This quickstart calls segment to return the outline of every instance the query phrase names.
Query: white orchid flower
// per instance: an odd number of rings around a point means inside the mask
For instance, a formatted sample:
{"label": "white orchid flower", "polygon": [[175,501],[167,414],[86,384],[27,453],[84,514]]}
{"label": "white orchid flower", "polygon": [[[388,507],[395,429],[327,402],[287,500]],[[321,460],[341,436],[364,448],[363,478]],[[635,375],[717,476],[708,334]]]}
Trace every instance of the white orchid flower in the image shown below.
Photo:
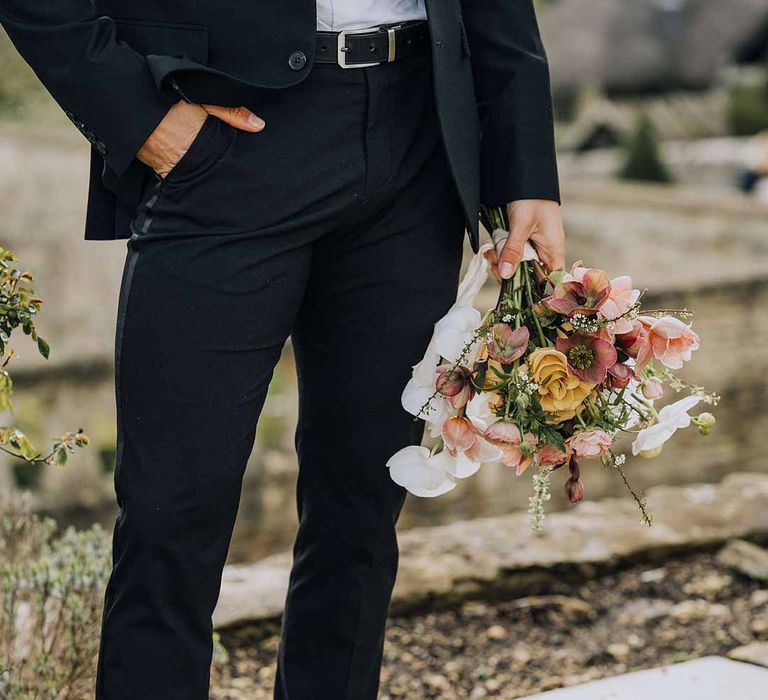
{"label": "white orchid flower", "polygon": [[[429,428],[431,437],[436,437],[440,435],[443,424],[454,412],[445,397],[439,394],[435,395],[435,382],[434,377],[429,385],[420,385],[415,377],[408,382],[400,400],[403,406],[407,412],[425,421]],[[433,378],[435,373],[433,369]]]}
{"label": "white orchid flower", "polygon": [[421,497],[437,497],[455,488],[456,480],[450,473],[456,471],[455,464],[455,459],[446,452],[441,452],[433,456],[426,447],[412,445],[404,448],[393,455],[387,463],[393,481],[415,495]]}
{"label": "white orchid flower", "polygon": [[689,396],[662,408],[658,413],[657,422],[647,428],[640,431],[632,445],[632,451],[635,456],[641,453],[652,453],[660,448],[665,442],[671,438],[678,429],[687,428],[692,420],[688,412],[692,409],[701,401],[701,397],[695,396]]}
{"label": "white orchid flower", "polygon": [[478,393],[468,402],[465,411],[466,416],[471,420],[474,425],[484,432],[491,424],[497,421],[497,418],[490,408],[489,404],[488,395],[483,393]]}
{"label": "white orchid flower", "polygon": [[[402,395],[401,402],[406,411],[426,421],[433,437],[440,435],[444,421],[454,414],[443,397],[436,394],[436,368],[442,358],[450,362],[456,362],[482,320],[482,315],[473,305],[488,276],[488,263],[484,256],[485,252],[491,248],[491,244],[485,244],[473,258],[459,286],[456,301],[449,311],[435,325],[434,332],[422,360],[413,367],[412,377],[406,386]],[[473,362],[476,348],[472,348],[465,358],[468,365]]]}
{"label": "white orchid flower", "polygon": [[453,306],[444,317],[439,320],[435,326],[434,339],[434,347],[441,357],[451,363],[455,363],[463,356],[463,364],[471,365],[480,341],[476,341],[473,347],[466,352],[467,348],[482,320],[482,314],[472,306]]}

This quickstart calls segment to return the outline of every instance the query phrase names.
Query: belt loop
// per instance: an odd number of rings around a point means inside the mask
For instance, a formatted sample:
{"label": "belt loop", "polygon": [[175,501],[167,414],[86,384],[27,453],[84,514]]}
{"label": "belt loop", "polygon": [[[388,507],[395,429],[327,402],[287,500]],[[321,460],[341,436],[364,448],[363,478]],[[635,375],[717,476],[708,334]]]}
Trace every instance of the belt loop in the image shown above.
{"label": "belt loop", "polygon": [[395,61],[396,57],[396,36],[395,27],[391,27],[387,29],[388,39],[388,53],[387,62],[391,63]]}

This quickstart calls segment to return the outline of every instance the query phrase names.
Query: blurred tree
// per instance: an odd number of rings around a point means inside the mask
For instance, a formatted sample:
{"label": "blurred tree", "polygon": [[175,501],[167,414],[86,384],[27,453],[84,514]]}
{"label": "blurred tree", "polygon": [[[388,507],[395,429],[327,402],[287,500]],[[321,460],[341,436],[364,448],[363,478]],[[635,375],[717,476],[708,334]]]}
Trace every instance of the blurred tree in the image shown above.
{"label": "blurred tree", "polygon": [[0,73],[0,118],[7,119],[20,119],[32,112],[36,120],[41,116],[54,115],[60,122],[60,117],[52,99],[45,90],[31,69],[21,58],[4,31],[0,27],[0,65],[2,69]]}
{"label": "blurred tree", "polygon": [[729,98],[728,123],[730,133],[735,136],[750,136],[768,128],[768,65],[759,79],[738,83],[731,86]]}
{"label": "blurred tree", "polygon": [[657,136],[654,127],[647,115],[643,114],[638,119],[634,129],[627,143],[625,161],[619,173],[620,178],[628,180],[639,180],[663,183],[669,183],[673,181],[672,176],[661,157]]}

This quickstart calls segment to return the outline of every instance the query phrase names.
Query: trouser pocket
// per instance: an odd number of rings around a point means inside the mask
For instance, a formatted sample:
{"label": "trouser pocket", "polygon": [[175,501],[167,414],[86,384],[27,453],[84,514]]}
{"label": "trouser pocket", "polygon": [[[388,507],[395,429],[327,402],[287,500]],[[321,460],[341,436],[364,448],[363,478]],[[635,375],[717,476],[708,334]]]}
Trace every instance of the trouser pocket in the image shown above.
{"label": "trouser pocket", "polygon": [[210,211],[218,206],[212,193],[211,183],[215,182],[220,173],[224,176],[228,171],[225,165],[229,158],[239,131],[215,117],[209,116],[184,155],[164,179],[149,184],[132,225],[132,231],[139,236],[158,233],[169,234],[202,232],[209,227]]}
{"label": "trouser pocket", "polygon": [[208,116],[189,148],[178,162],[165,177],[162,182],[163,187],[173,186],[190,185],[203,177],[221,163],[236,135],[237,130],[216,117]]}

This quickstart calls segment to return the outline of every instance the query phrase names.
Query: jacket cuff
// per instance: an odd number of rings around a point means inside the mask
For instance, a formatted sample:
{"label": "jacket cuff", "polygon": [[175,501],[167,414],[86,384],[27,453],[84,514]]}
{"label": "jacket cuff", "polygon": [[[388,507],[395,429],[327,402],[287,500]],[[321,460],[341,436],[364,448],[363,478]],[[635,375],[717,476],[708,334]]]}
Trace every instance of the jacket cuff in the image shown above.
{"label": "jacket cuff", "polygon": [[[111,130],[103,129],[106,152],[102,154],[107,165],[118,177],[122,176],[134,160],[138,152],[171,108],[172,104],[161,96],[145,63],[131,86],[131,106],[119,114],[113,113],[113,126]],[[118,125],[119,131],[113,127]]]}

